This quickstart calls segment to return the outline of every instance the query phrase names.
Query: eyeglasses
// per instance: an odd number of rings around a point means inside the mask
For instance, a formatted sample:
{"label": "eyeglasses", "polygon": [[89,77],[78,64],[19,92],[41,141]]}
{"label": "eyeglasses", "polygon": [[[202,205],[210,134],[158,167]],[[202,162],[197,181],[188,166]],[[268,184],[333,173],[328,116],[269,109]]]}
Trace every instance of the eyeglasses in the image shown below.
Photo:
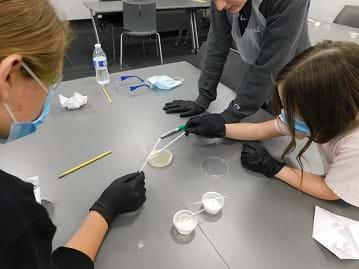
{"label": "eyeglasses", "polygon": [[56,90],[62,81],[63,77],[63,75],[62,74],[58,76],[51,80],[49,87],[46,87],[44,84],[38,77],[30,68],[26,63],[22,62],[21,64],[22,66],[29,74],[41,87],[47,94]]}

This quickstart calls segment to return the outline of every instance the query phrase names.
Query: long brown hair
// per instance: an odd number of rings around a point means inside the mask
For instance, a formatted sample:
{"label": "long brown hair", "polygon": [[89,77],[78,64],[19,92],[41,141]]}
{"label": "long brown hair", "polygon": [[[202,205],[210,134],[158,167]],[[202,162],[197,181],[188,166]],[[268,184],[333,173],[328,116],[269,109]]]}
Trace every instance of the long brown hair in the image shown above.
{"label": "long brown hair", "polygon": [[0,61],[11,54],[20,54],[33,71],[42,79],[47,79],[52,76],[57,75],[53,72],[59,72],[63,63],[63,59],[69,38],[69,30],[67,22],[61,21],[54,9],[47,0],[0,0]]}
{"label": "long brown hair", "polygon": [[294,123],[296,117],[300,116],[308,126],[311,132],[307,143],[300,151],[297,156],[297,160],[300,165],[303,174],[303,168],[301,160],[303,154],[309,147],[313,141],[319,143],[325,143],[356,126],[359,104],[359,45],[349,42],[339,42],[325,41],[315,46],[308,49],[298,56],[280,71],[275,82],[275,92],[273,98],[273,106],[275,114],[278,115],[283,107],[287,115],[287,123],[292,139],[284,153],[282,158],[294,150],[296,146]]}

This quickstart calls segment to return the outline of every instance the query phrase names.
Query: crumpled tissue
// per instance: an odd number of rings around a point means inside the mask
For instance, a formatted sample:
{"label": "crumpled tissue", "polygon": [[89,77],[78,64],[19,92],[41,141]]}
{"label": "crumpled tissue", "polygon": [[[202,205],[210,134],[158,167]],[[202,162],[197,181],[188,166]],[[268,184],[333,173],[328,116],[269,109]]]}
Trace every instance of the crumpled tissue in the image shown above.
{"label": "crumpled tissue", "polygon": [[77,92],[75,92],[73,96],[69,98],[66,97],[60,94],[59,93],[59,98],[61,106],[70,110],[79,109],[79,108],[87,103],[87,96],[84,96]]}
{"label": "crumpled tissue", "polygon": [[340,259],[359,259],[359,221],[355,221],[351,219],[340,216],[335,214],[316,206],[315,211],[313,230],[312,237],[338,257]]}

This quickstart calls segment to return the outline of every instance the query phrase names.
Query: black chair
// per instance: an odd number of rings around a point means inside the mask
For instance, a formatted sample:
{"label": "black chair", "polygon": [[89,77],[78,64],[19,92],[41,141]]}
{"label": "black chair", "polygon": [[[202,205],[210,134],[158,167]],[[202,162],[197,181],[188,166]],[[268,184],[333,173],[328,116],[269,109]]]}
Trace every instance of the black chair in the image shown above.
{"label": "black chair", "polygon": [[340,12],[334,20],[334,23],[343,25],[348,26],[359,28],[359,4],[358,6],[350,5],[346,5]]}
{"label": "black chair", "polygon": [[[100,29],[101,31],[105,29],[106,25],[107,24],[113,25],[112,26],[112,34],[113,36],[114,27],[122,27],[123,23],[123,18],[122,13],[117,13],[115,14],[103,14],[100,20]],[[114,0],[99,0],[101,2],[112,1]]]}
{"label": "black chair", "polygon": [[207,45],[207,41],[203,42],[199,50],[199,52],[189,59],[189,63],[196,67],[196,68],[201,69],[202,67],[205,56],[206,49]]}
{"label": "black chair", "polygon": [[156,9],[156,2],[137,3],[139,2],[130,2],[124,1],[123,4],[124,31],[120,37],[120,65],[121,71],[123,64],[123,36],[125,35],[141,37],[152,36],[156,36],[157,42],[157,54],[159,48],[160,60],[162,65],[163,63],[162,50],[161,45],[161,41],[160,36],[157,30]]}
{"label": "black chair", "polygon": [[[190,38],[191,31],[189,26],[188,28],[189,23],[189,19],[187,15],[185,18],[187,19],[187,24],[186,22],[187,27],[184,27],[180,29],[176,40],[175,42],[175,46],[177,46],[179,45],[182,38],[183,38],[183,46],[184,44],[185,46]],[[204,9],[199,11],[200,16],[198,20],[199,20],[198,27],[197,26],[198,35],[200,35],[200,33],[203,28],[207,28],[209,29],[210,24],[209,15],[207,14],[209,10],[210,9]],[[198,11],[196,14],[196,19],[198,16]],[[184,35],[182,34],[187,33]]]}

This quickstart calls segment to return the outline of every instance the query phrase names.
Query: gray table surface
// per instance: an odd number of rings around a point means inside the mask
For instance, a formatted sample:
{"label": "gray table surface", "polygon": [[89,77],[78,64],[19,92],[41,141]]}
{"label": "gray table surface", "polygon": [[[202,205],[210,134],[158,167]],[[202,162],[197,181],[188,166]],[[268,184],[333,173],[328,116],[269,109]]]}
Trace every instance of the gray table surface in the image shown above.
{"label": "gray table surface", "polygon": [[[145,166],[148,199],[142,209],[137,212],[118,217],[113,224],[96,261],[96,268],[283,268],[358,268],[358,262],[339,260],[311,238],[315,204],[341,215],[359,220],[359,210],[342,202],[324,202],[299,193],[285,184],[245,170],[240,165],[241,142],[217,139],[208,139],[191,136],[183,138],[171,147],[174,157],[173,163],[163,170]],[[62,83],[58,91],[66,96],[71,96],[75,90],[89,97],[88,105],[76,111],[67,111],[61,108],[58,99],[54,98],[52,111],[47,121],[37,134],[3,146],[1,160],[1,168],[23,178],[38,175],[40,179],[42,197],[52,202],[49,210],[52,218],[58,229],[54,241],[54,247],[64,244],[76,230],[86,215],[88,209],[101,192],[114,178],[138,169],[160,133],[186,122],[177,115],[166,115],[162,110],[163,104],[174,99],[195,98],[197,94],[197,81],[200,71],[187,62],[172,64],[129,71],[123,74],[140,76],[146,78],[153,75],[164,74],[186,78],[183,85],[172,91],[162,94],[151,91],[137,96],[129,96],[128,85],[115,83],[120,73],[111,75],[111,83],[108,88],[114,103],[109,104],[96,84],[94,77],[81,79]],[[172,227],[172,216],[180,209],[198,210],[198,206],[193,205],[205,191],[217,191],[228,196],[224,210],[216,218],[203,214],[199,216],[200,224],[192,236],[179,236]],[[226,176],[215,178],[202,172],[201,161],[210,156],[222,157],[227,163],[230,170]],[[77,164],[107,150],[114,151],[111,155],[61,180],[57,178],[60,173]],[[217,99],[210,107],[210,112],[220,112],[235,95],[230,89],[220,84]],[[267,141],[266,145],[273,154],[279,154],[285,145],[283,138]],[[306,156],[312,161],[311,169],[322,169],[316,165],[318,159],[314,146]],[[263,120],[267,115],[259,113],[251,119]],[[144,248],[139,250],[137,245],[142,240]]]}
{"label": "gray table surface", "polygon": [[[156,0],[158,10],[170,10],[177,9],[200,8],[209,8],[210,4],[209,0],[205,3],[195,1],[191,0]],[[100,1],[102,2],[84,2],[85,6],[86,6],[91,10],[96,13],[100,14],[116,12],[123,12],[123,1],[104,1],[106,2]]]}
{"label": "gray table surface", "polygon": [[326,22],[317,20],[309,19],[308,23],[309,25],[309,31],[311,40],[313,44],[315,44],[323,40],[327,39],[339,41],[348,41],[355,42],[359,44],[359,28],[357,28]]}

